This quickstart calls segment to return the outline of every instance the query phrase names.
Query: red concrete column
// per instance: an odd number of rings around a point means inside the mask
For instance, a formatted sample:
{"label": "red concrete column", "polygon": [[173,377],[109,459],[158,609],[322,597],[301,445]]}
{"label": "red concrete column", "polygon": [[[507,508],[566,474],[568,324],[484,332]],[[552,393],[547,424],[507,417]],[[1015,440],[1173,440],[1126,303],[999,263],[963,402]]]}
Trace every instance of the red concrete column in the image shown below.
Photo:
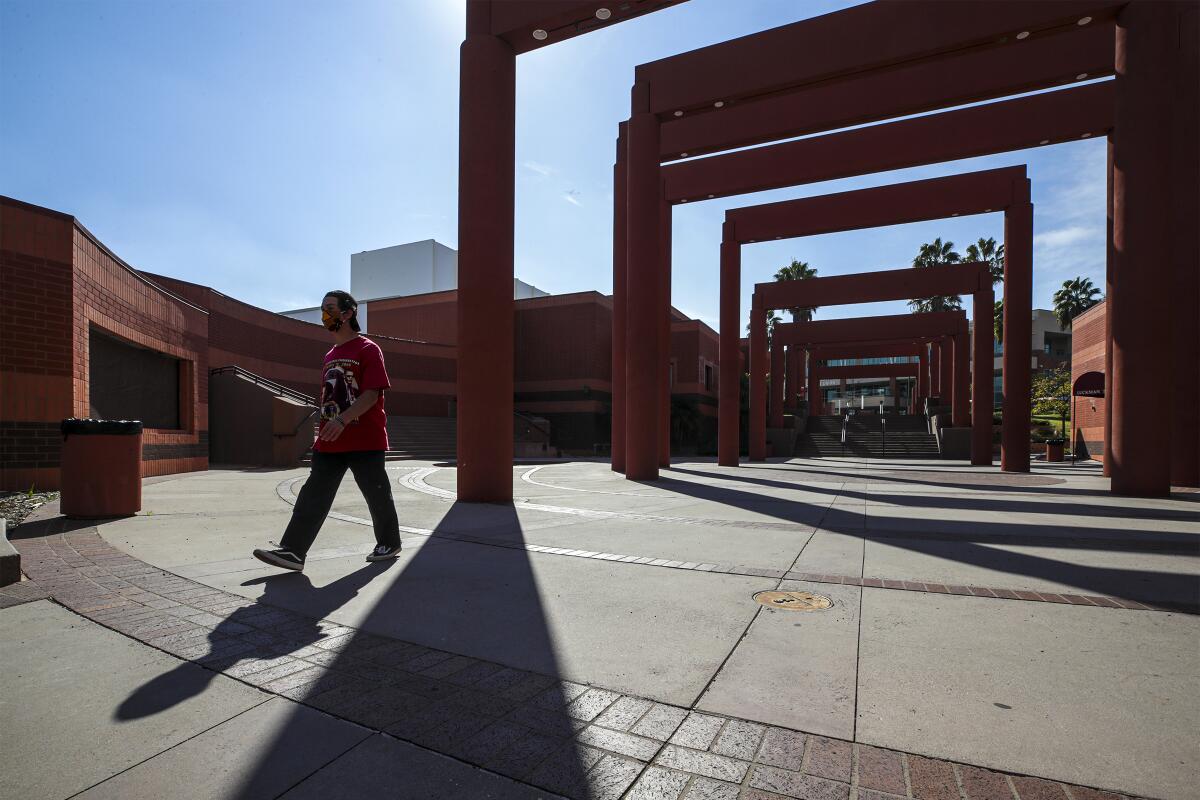
{"label": "red concrete column", "polygon": [[773,344],[770,349],[770,407],[769,426],[773,428],[783,428],[784,376],[784,346],[779,344]]}
{"label": "red concrete column", "polygon": [[1005,262],[1002,370],[1002,432],[1001,469],[1012,472],[1028,472],[1030,467],[1031,380],[1032,334],[1032,280],[1033,206],[1029,201],[1028,179],[1024,179],[1016,189],[1023,201],[1015,203],[1007,209],[1005,216]]}
{"label": "red concrete column", "polygon": [[1105,389],[1103,473],[1104,477],[1111,477],[1112,455],[1112,399],[1113,395],[1112,378],[1113,374],[1112,363],[1113,346],[1111,325],[1113,309],[1115,304],[1114,287],[1114,273],[1116,257],[1113,241],[1113,187],[1115,131],[1109,134],[1107,141],[1106,222],[1107,230],[1106,234],[1105,315]]}
{"label": "red concrete column", "polygon": [[490,33],[490,4],[478,1],[467,4],[467,37],[460,49],[460,123],[459,166],[457,425],[458,500],[468,502],[506,502],[512,499],[514,343],[513,333],[515,102],[515,55],[510,45]]}
{"label": "red concrete column", "polygon": [[739,463],[740,435],[740,297],[740,246],[737,242],[733,223],[725,222],[723,226],[723,239],[720,250],[720,344],[718,423],[718,465],[736,467]]}
{"label": "red concrete column", "polygon": [[659,333],[659,466],[664,469],[670,466],[671,397],[670,374],[671,342],[671,259],[672,221],[671,205],[665,201],[664,188],[660,179],[660,234],[659,246],[660,262],[659,269],[660,289],[658,315],[660,328]]}
{"label": "red concrete column", "polygon": [[822,404],[822,398],[819,380],[816,376],[815,362],[805,350],[807,357],[806,388],[806,398],[808,402],[808,412],[809,416],[818,416],[823,413]]}
{"label": "red concrete column", "polygon": [[972,430],[972,452],[971,459],[973,465],[992,465],[993,362],[993,336],[994,292],[990,287],[973,293],[973,343],[971,424]]}
{"label": "red concrete column", "polygon": [[1200,228],[1195,224],[1200,217],[1200,129],[1200,29],[1200,6],[1191,4],[1174,6],[1180,11],[1178,47],[1173,70],[1174,86],[1171,168],[1172,190],[1172,233],[1170,237],[1175,285],[1171,301],[1174,386],[1170,394],[1172,405],[1169,419],[1172,426],[1171,486],[1200,486],[1200,416],[1195,408],[1200,394]]}
{"label": "red concrete column", "polygon": [[898,405],[897,400],[897,394],[898,388],[897,379],[894,377],[889,377],[889,395],[891,396],[893,405]]}
{"label": "red concrete column", "polygon": [[952,340],[953,354],[953,370],[952,383],[953,387],[952,406],[952,423],[954,427],[966,427],[969,423],[969,401],[970,371],[969,336],[965,331],[954,336]]}
{"label": "red concrete column", "polygon": [[660,282],[659,254],[660,230],[659,126],[656,117],[649,112],[648,85],[636,84],[632,93],[632,106],[635,111],[628,124],[627,234],[627,326],[626,477],[632,480],[654,480],[658,478],[660,396],[659,392]]}
{"label": "red concrete column", "polygon": [[786,380],[785,389],[786,393],[784,406],[786,410],[795,411],[797,407],[797,399],[799,394],[802,350],[794,346],[788,346],[786,354]]}
{"label": "red concrete column", "polygon": [[952,337],[944,337],[937,344],[939,369],[938,374],[938,394],[941,406],[948,406],[952,405],[953,379],[952,375],[953,365]]}
{"label": "red concrete column", "polygon": [[617,155],[614,170],[613,273],[613,324],[611,340],[612,353],[611,400],[611,450],[612,470],[620,472],[625,472],[626,422],[626,337],[627,315],[626,225],[627,221],[626,196],[627,173],[626,150],[626,122],[618,125]]}
{"label": "red concrete column", "polygon": [[1171,318],[1163,305],[1163,292],[1172,290],[1170,202],[1172,182],[1168,147],[1172,117],[1172,55],[1178,34],[1172,5],[1156,3],[1131,3],[1118,12],[1116,34],[1116,75],[1113,239],[1116,257],[1113,273],[1113,296],[1118,300],[1109,311],[1112,329],[1112,490],[1122,495],[1163,496],[1170,492],[1170,455],[1173,427],[1147,413],[1156,401],[1161,403],[1172,388]]}
{"label": "red concrete column", "polygon": [[930,393],[930,365],[929,348],[927,344],[922,344],[919,353],[919,366],[917,390],[914,413],[923,413],[924,409],[924,402]]}
{"label": "red concrete column", "polygon": [[929,365],[930,375],[930,397],[940,397],[942,392],[941,375],[941,359],[940,342],[933,342],[930,346],[930,361]]}
{"label": "red concrete column", "polygon": [[766,454],[766,393],[767,343],[766,310],[753,305],[750,314],[750,372],[749,391],[749,457],[751,461],[764,461]]}

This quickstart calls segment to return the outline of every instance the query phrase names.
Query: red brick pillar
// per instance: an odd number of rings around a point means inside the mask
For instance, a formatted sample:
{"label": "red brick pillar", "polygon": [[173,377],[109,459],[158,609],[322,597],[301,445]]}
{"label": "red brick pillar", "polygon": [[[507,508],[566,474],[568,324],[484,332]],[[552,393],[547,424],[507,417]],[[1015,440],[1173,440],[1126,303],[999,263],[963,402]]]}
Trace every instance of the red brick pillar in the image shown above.
{"label": "red brick pillar", "polygon": [[897,396],[898,387],[896,377],[889,377],[889,395],[891,396],[893,405],[898,407]]}
{"label": "red brick pillar", "polygon": [[971,425],[972,429],[972,452],[971,459],[973,465],[992,465],[993,362],[993,338],[994,292],[990,285],[985,289],[977,290],[973,296],[973,343]]}
{"label": "red brick pillar", "polygon": [[1111,478],[1112,456],[1112,410],[1113,406],[1112,363],[1113,344],[1111,322],[1113,309],[1115,304],[1114,289],[1114,274],[1116,255],[1113,243],[1113,187],[1115,131],[1110,133],[1107,142],[1107,154],[1106,211],[1107,235],[1105,287],[1105,318],[1104,322],[1105,352],[1105,385],[1103,443],[1103,475]]}
{"label": "red brick pillar", "polygon": [[1116,255],[1112,292],[1116,302],[1108,309],[1112,335],[1112,490],[1122,495],[1163,496],[1170,492],[1170,457],[1173,426],[1156,420],[1148,411],[1156,399],[1166,398],[1173,387],[1169,305],[1164,310],[1162,292],[1174,290],[1170,247],[1172,211],[1169,206],[1172,186],[1169,146],[1172,120],[1172,55],[1178,35],[1174,7],[1161,3],[1131,3],[1118,12],[1116,34],[1116,74],[1113,241]]}
{"label": "red brick pillar", "polygon": [[660,396],[659,391],[660,283],[660,228],[659,124],[655,116],[649,112],[649,86],[637,83],[632,90],[633,114],[628,124],[627,241],[627,328],[626,357],[627,389],[626,414],[626,477],[632,480],[654,480],[658,478]]}
{"label": "red brick pillar", "polygon": [[626,149],[627,123],[623,122],[618,125],[617,153],[614,170],[613,273],[613,324],[611,340],[612,356],[611,397],[611,452],[612,470],[620,472],[625,472],[626,422],[626,337],[627,315],[626,227],[627,219],[626,196],[627,174]]}
{"label": "red brick pillar", "polygon": [[953,367],[952,337],[947,336],[940,340],[937,345],[938,353],[938,394],[941,406],[948,406],[952,405],[953,383],[952,371]]}
{"label": "red brick pillar", "polygon": [[770,409],[769,426],[773,428],[783,428],[784,415],[783,411],[784,395],[784,346],[779,344],[773,344],[770,350]]}
{"label": "red brick pillar", "polygon": [[740,246],[736,240],[733,223],[726,221],[723,226],[723,239],[720,250],[720,344],[718,419],[718,465],[736,467],[739,463],[740,435],[740,296]]}
{"label": "red brick pillar", "polygon": [[460,49],[460,131],[459,166],[457,426],[458,500],[468,502],[504,502],[512,500],[514,331],[513,305],[515,112],[515,54],[510,45],[490,33],[490,4],[476,0],[467,5],[467,36]]}
{"label": "red brick pillar", "polygon": [[954,427],[966,427],[969,423],[970,359],[968,333],[964,331],[955,335],[952,340],[953,355],[952,398],[952,423]]}
{"label": "red brick pillar", "polygon": [[749,456],[751,461],[761,461],[765,459],[766,447],[766,400],[767,339],[766,310],[757,306],[758,299],[754,298],[750,316],[750,330],[749,443]]}
{"label": "red brick pillar", "polygon": [[1012,472],[1029,472],[1030,466],[1032,319],[1032,280],[1033,206],[1029,201],[1029,180],[1024,178],[1013,191],[1024,201],[1015,203],[1008,208],[1005,215],[1005,262],[1002,373],[1002,436],[1001,469]]}

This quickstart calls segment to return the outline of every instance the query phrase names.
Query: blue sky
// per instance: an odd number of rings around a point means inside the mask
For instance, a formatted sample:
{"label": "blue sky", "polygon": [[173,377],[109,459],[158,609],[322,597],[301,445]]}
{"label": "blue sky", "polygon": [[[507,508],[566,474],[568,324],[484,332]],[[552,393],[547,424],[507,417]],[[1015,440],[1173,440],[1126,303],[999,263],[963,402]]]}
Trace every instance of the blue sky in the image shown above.
{"label": "blue sky", "polygon": [[[314,305],[329,287],[349,285],[349,253],[431,237],[456,247],[458,49],[463,29],[462,3],[452,0],[254,0],[114,0],[2,0],[0,9],[0,193],[72,214],[133,266],[212,286],[229,295],[274,310]],[[516,275],[552,293],[611,289],[612,158],[617,123],[628,115],[629,87],[637,64],[851,5],[829,0],[695,0],[522,56],[518,61]],[[1044,308],[1062,281],[1080,274],[1103,286],[1105,144],[1095,140],[676,207],[673,304],[716,328],[720,223],[727,208],[998,166],[1029,165],[1035,206],[1035,304]],[[1002,237],[1002,215],[987,215],[746,246],[743,255],[743,306],[747,315],[750,288],[795,256],[828,275],[907,266],[921,244],[939,235],[963,248],[980,237]],[[899,303],[821,309],[818,319],[904,311]]]}

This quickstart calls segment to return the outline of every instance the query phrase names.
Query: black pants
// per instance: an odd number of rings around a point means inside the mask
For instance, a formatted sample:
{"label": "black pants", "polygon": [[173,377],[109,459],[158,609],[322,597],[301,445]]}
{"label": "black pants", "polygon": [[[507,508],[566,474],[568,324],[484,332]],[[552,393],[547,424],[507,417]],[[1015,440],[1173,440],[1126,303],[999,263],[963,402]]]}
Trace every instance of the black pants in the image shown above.
{"label": "black pants", "polygon": [[281,541],[281,548],[288,550],[302,558],[306,556],[329,512],[346,470],[350,470],[368,505],[377,543],[382,545],[400,546],[400,538],[396,510],[393,502],[390,483],[386,472],[384,451],[361,451],[326,453],[314,451],[312,455],[311,473],[300,492],[290,521]]}

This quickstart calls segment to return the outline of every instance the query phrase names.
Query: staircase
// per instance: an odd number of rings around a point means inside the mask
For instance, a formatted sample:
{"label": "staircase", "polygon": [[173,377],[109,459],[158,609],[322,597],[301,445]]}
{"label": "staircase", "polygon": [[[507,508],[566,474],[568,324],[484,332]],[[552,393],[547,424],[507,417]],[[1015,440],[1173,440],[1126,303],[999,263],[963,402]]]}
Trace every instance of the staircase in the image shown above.
{"label": "staircase", "polygon": [[[808,458],[850,456],[864,458],[938,458],[940,454],[935,436],[927,432],[926,421],[922,415],[887,415],[881,418],[879,414],[857,414],[850,417],[847,427],[847,439],[844,450],[841,441],[842,416],[809,416],[805,433],[798,436],[794,456]],[[884,452],[883,419],[887,419],[886,452]]]}
{"label": "staircase", "polygon": [[[388,415],[387,422],[389,449],[384,456],[386,461],[417,460],[455,461],[456,457],[456,443],[457,431],[455,418]],[[311,463],[311,449],[305,453],[301,463],[306,466]],[[317,428],[314,424],[314,437]]]}

